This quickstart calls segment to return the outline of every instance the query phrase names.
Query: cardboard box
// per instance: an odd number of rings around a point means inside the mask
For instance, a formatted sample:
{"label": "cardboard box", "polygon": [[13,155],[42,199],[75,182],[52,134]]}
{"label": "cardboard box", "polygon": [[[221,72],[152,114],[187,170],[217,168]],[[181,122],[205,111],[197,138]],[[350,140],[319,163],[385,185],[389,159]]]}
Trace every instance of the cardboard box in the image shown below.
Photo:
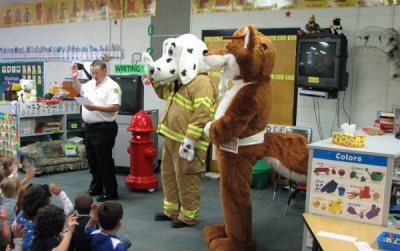
{"label": "cardboard box", "polygon": [[333,132],[332,135],[332,143],[335,144],[336,144],[349,147],[360,148],[365,146],[365,139],[366,141],[365,135],[356,134],[354,135],[349,135],[345,134],[342,132]]}

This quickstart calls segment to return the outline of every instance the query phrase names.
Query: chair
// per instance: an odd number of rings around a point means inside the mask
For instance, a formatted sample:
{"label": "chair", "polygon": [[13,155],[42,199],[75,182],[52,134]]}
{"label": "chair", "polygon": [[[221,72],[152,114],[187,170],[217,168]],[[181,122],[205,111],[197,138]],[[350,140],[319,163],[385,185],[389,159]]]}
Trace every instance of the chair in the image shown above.
{"label": "chair", "polygon": [[[285,208],[284,214],[286,215],[288,209],[289,209],[293,206],[296,195],[300,192],[306,192],[307,188],[307,183],[298,183],[294,182],[289,179],[289,192],[290,192],[287,204]],[[310,128],[300,127],[294,126],[290,127],[290,126],[286,128],[286,133],[294,133],[302,135],[310,142],[311,142],[312,138],[312,129]]]}
{"label": "chair", "polygon": [[[284,132],[287,133],[294,133],[302,135],[310,142],[311,142],[312,138],[312,129],[310,128],[298,126],[286,126]],[[278,174],[275,180],[274,187],[273,200],[275,199],[277,191],[281,181],[287,178]],[[289,183],[289,196],[290,198],[291,191],[293,188]]]}

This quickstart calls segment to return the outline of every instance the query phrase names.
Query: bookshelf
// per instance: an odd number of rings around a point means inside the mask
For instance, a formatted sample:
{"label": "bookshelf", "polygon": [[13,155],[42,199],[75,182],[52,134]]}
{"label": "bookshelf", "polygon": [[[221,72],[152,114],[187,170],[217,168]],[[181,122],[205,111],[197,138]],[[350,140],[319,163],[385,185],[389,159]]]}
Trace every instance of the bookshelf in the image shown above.
{"label": "bookshelf", "polygon": [[80,105],[75,101],[61,101],[57,103],[46,103],[44,102],[28,103],[21,104],[15,101],[9,102],[3,100],[0,104],[0,111],[5,117],[15,118],[15,124],[13,134],[15,134],[16,139],[19,143],[19,146],[22,146],[39,141],[62,139],[67,139],[71,133],[71,135],[82,130],[68,130],[67,123],[71,118],[74,119],[80,118]]}

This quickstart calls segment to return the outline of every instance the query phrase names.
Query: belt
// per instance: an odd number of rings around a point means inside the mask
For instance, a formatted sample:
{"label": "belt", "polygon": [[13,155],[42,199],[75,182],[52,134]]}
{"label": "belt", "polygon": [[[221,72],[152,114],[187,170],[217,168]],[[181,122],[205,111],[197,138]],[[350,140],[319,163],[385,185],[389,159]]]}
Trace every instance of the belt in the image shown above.
{"label": "belt", "polygon": [[110,123],[115,123],[115,121],[109,121],[107,122],[102,122],[90,123],[86,123],[87,125],[92,126],[98,126],[112,124]]}

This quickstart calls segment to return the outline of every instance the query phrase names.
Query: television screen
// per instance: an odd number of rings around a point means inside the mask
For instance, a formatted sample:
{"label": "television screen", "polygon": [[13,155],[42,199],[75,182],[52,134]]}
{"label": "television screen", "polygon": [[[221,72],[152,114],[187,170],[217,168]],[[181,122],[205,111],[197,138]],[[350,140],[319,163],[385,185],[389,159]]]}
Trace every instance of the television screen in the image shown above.
{"label": "television screen", "polygon": [[299,74],[303,76],[311,76],[327,78],[332,78],[334,77],[336,48],[337,44],[336,42],[311,42],[307,43],[302,43],[300,50],[301,52],[299,62]]}
{"label": "television screen", "polygon": [[121,89],[122,93],[121,102],[121,106],[118,114],[123,115],[133,115],[140,111],[143,107],[143,102],[144,90],[141,76],[130,76],[114,75],[110,75],[110,79],[111,78],[118,83]]}
{"label": "television screen", "polygon": [[296,86],[305,89],[310,89],[336,91],[346,90],[348,83],[347,82],[348,75],[346,71],[347,55],[347,38],[342,35],[323,34],[325,35],[307,35],[300,37],[299,36],[297,49],[296,68]]}

